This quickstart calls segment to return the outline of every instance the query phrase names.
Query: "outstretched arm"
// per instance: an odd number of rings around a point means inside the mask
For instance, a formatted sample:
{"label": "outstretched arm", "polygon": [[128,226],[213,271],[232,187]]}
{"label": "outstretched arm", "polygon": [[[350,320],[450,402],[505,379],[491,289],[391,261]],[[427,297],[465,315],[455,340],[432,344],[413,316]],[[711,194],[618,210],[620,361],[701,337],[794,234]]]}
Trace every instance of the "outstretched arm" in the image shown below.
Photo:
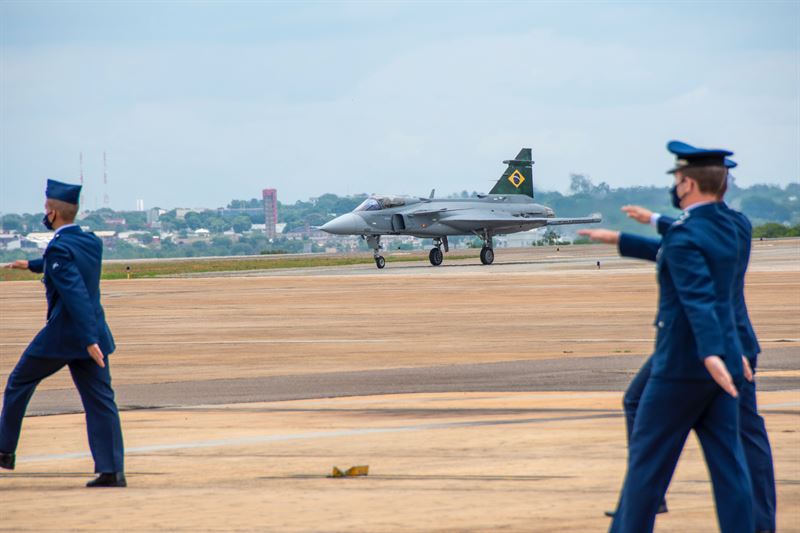
{"label": "outstretched arm", "polygon": [[16,260],[3,266],[5,268],[27,270],[29,270],[35,273],[43,273],[43,258],[31,260]]}
{"label": "outstretched arm", "polygon": [[590,240],[607,244],[617,244],[620,255],[627,257],[631,257],[653,261],[655,260],[662,241],[656,239],[648,238],[626,233],[622,233],[617,231],[602,229],[594,229],[592,230],[579,230],[577,234],[589,237]]}

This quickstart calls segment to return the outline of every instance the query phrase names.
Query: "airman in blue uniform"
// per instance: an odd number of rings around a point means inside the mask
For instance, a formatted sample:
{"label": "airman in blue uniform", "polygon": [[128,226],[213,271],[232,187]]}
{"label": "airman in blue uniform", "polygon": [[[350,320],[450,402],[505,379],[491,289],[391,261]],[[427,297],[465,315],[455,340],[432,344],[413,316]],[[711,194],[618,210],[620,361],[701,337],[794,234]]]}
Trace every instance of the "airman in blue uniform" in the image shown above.
{"label": "airman in blue uniform", "polygon": [[[754,517],[757,532],[770,532],[776,530],[776,497],[773,462],[769,440],[764,421],[758,412],[756,398],[756,384],[753,378],[757,365],[757,357],[761,350],[748,314],[744,293],[745,278],[751,250],[752,226],[745,215],[728,207],[722,200],[725,190],[719,196],[719,206],[724,214],[728,216],[736,226],[739,239],[740,251],[734,295],[734,309],[737,329],[749,375],[740,388],[740,427],[742,440],[753,489],[754,502]],[[640,399],[650,374],[652,359],[648,359],[632,381],[625,393],[623,400],[629,439]],[[624,239],[620,236],[620,254],[655,261],[660,242],[650,239],[637,243],[637,238]],[[627,206],[622,209],[633,219],[655,226],[661,235],[666,234],[675,219],[657,214],[638,206]],[[726,158],[726,168],[734,168],[736,163]]]}
{"label": "airman in blue uniform", "polygon": [[9,377],[5,390],[0,425],[0,467],[13,469],[23,418],[32,394],[41,380],[68,366],[84,406],[89,443],[98,476],[86,485],[90,487],[125,487],[123,441],[119,416],[111,383],[108,357],[116,348],[100,302],[100,279],[102,255],[102,241],[93,234],[84,232],[74,223],[81,187],[48,179],[43,225],[56,231],[41,259],[13,262],[8,268],[25,268],[43,275],[48,306],[46,324],[28,346]]}
{"label": "airman in blue uniform", "polygon": [[[723,159],[732,154],[726,150],[697,150],[696,152],[679,154],[672,193],[675,202],[688,212],[682,219],[670,227],[660,245],[649,246],[657,258],[659,289],[656,348],[651,359],[651,372],[638,407],[630,436],[628,470],[618,509],[611,526],[611,531],[640,532],[653,530],[656,513],[668,486],[689,431],[694,429],[700,440],[711,475],[720,527],[723,532],[751,533],[755,530],[752,506],[752,490],[739,431],[737,386],[744,381],[741,343],[737,334],[733,303],[739,247],[736,226],[717,205],[716,196],[728,174]],[[602,242],[623,244],[627,237],[608,230],[583,230],[582,234]]]}

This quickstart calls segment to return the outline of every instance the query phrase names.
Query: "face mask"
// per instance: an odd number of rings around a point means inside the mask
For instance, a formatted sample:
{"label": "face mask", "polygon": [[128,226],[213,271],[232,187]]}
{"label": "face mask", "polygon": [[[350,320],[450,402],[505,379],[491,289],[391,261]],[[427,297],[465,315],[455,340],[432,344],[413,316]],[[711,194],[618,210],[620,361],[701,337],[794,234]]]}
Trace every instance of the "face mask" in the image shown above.
{"label": "face mask", "polygon": [[48,217],[47,213],[46,212],[42,220],[43,225],[49,230],[53,230],[53,224]]}
{"label": "face mask", "polygon": [[676,184],[671,187],[670,191],[671,199],[672,206],[677,209],[681,209],[680,203],[682,199],[677,192],[677,188],[678,184]]}

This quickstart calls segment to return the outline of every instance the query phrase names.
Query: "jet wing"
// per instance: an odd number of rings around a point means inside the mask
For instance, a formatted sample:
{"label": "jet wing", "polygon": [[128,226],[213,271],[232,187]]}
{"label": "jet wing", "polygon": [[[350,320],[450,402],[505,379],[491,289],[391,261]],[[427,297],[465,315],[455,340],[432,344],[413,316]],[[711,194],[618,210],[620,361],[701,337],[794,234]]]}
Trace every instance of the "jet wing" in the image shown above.
{"label": "jet wing", "polygon": [[482,228],[497,230],[505,228],[526,228],[531,229],[551,225],[580,224],[601,222],[602,218],[598,217],[572,218],[563,218],[519,216],[486,212],[478,216],[474,214],[457,214],[441,218],[439,222],[461,230],[471,231]]}
{"label": "jet wing", "polygon": [[598,216],[596,217],[570,218],[546,218],[547,225],[561,225],[576,224],[597,223],[602,222],[602,217]]}
{"label": "jet wing", "polygon": [[547,218],[541,217],[529,217],[515,216],[504,214],[495,214],[488,211],[480,214],[473,213],[467,214],[456,214],[441,218],[440,223],[447,225],[462,231],[469,232],[480,229],[488,229],[499,230],[503,228],[513,228],[518,230],[524,227],[531,229],[546,225]]}

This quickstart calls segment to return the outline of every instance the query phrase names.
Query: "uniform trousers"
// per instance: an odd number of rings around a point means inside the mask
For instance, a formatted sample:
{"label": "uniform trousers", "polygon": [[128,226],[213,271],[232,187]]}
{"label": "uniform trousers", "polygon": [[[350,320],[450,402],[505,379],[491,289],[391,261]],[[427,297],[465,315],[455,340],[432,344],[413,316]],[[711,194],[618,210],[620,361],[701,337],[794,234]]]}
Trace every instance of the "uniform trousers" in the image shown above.
{"label": "uniform trousers", "polygon": [[629,446],[628,469],[619,505],[610,528],[611,532],[639,533],[653,531],[656,512],[669,484],[689,432],[694,429],[700,441],[711,476],[720,529],[724,533],[750,533],[754,531],[752,486],[739,433],[739,401],[725,392],[712,380],[673,380],[650,376],[638,406]]}
{"label": "uniform trousers", "polygon": [[[756,383],[745,380],[739,389],[740,395],[739,406],[741,438],[752,484],[754,499],[753,505],[756,530],[776,531],[776,495],[774,475],[774,465],[768,436],[763,418],[758,413],[756,399]],[[629,385],[623,397],[623,402],[628,440],[630,442],[639,403],[650,376],[653,360],[649,357]],[[751,358],[750,363],[753,368],[755,362]]]}
{"label": "uniform trousers", "polygon": [[23,355],[10,375],[5,389],[2,413],[0,417],[0,452],[14,452],[17,448],[23,419],[29,402],[39,382],[67,365],[84,406],[89,444],[95,464],[95,472],[101,473],[124,472],[124,451],[120,420],[112,389],[108,358],[104,358],[106,367],[102,368],[91,359],[65,359],[34,357]]}

